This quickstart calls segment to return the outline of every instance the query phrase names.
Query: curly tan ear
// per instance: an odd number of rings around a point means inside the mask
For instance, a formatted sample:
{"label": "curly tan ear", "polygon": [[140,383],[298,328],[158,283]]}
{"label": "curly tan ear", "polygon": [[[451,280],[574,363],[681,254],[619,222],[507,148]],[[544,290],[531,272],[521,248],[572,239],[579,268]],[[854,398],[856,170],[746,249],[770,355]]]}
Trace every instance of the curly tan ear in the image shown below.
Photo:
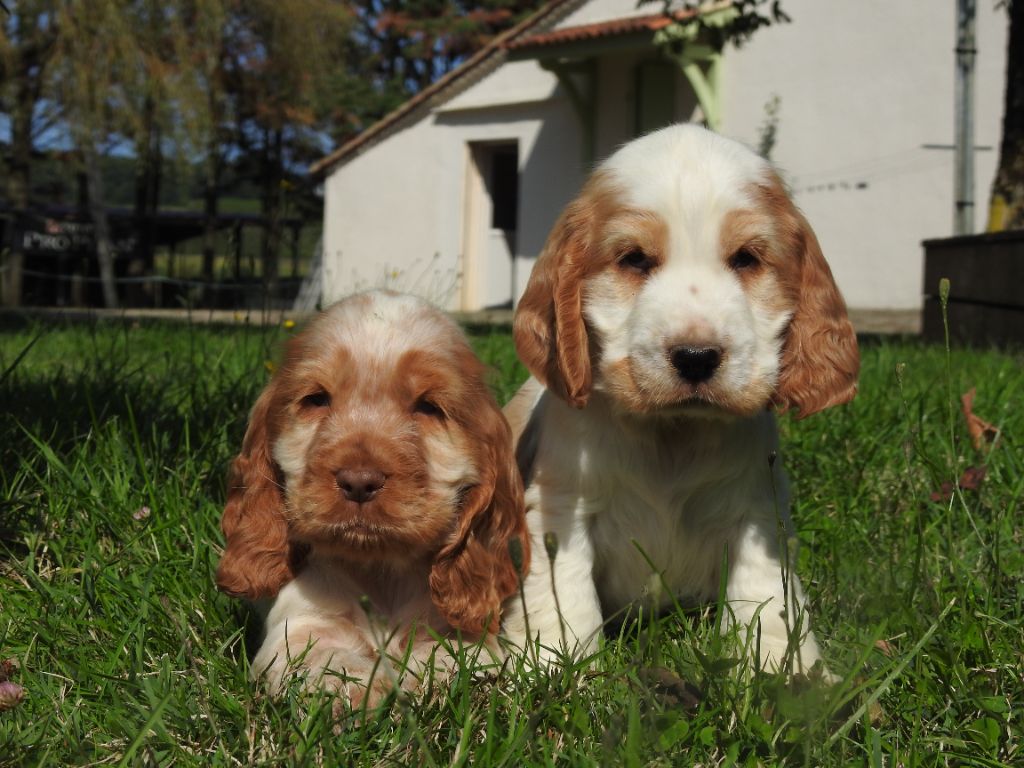
{"label": "curly tan ear", "polygon": [[523,549],[522,576],[529,570],[529,538],[526,526],[522,483],[514,458],[510,428],[488,393],[489,402],[477,408],[471,428],[475,443],[470,450],[480,464],[480,482],[469,490],[464,498],[458,527],[451,540],[436,557],[429,579],[433,602],[451,626],[470,634],[497,633],[500,622],[502,602],[518,590],[519,576],[509,553],[509,542],[518,537]]}
{"label": "curly tan ear", "polygon": [[845,304],[822,253],[818,240],[805,218],[786,199],[793,223],[792,233],[798,273],[795,282],[797,305],[786,334],[782,355],[782,369],[774,402],[781,411],[796,408],[802,418],[832,406],[849,402],[856,395],[859,366],[859,354],[855,332],[848,318]]}
{"label": "curly tan ear", "polygon": [[281,587],[293,578],[299,566],[302,554],[289,545],[283,493],[276,468],[270,454],[270,429],[269,418],[275,397],[275,386],[273,381],[261,395],[252,410],[241,453],[233,461],[229,476],[228,496],[221,523],[226,541],[226,546],[217,570],[216,581],[219,588],[232,596],[256,599],[276,596]]}
{"label": "curly tan ear", "polygon": [[523,295],[518,303],[514,320],[514,340],[519,357],[534,376],[557,395],[574,407],[582,408],[586,405],[592,385],[589,342],[582,311],[582,280],[595,265],[593,251],[596,223],[600,217],[599,209],[609,200],[610,192],[601,174],[595,174],[587,183],[579,197],[569,204],[556,223],[534,267]]}

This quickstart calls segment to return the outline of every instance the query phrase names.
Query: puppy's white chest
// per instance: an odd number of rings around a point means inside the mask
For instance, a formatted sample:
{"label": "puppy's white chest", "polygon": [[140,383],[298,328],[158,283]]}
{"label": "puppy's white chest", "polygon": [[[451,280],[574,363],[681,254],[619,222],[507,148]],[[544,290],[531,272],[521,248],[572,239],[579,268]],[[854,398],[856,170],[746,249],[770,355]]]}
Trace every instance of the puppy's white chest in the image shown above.
{"label": "puppy's white chest", "polygon": [[749,516],[773,514],[772,508],[786,509],[785,489],[777,466],[774,476],[767,460],[776,443],[774,419],[766,413],[747,420],[728,422],[697,420],[680,422],[673,430],[632,435],[616,424],[594,429],[595,419],[590,418],[587,429],[577,431],[579,464],[562,468],[561,476],[543,478],[546,486],[575,487],[575,515],[579,526],[587,532],[593,549],[593,576],[606,618],[638,600],[660,607],[670,605],[675,598],[703,601],[713,598],[718,591],[720,568],[728,546]]}
{"label": "puppy's white chest", "polygon": [[659,607],[669,604],[676,597],[705,600],[714,594],[721,554],[731,525],[726,521],[736,516],[739,508],[725,488],[714,484],[697,487],[687,483],[667,483],[661,487],[621,482],[607,484],[604,496],[586,498],[582,505],[589,527],[594,550],[594,579],[607,616],[639,599]]}

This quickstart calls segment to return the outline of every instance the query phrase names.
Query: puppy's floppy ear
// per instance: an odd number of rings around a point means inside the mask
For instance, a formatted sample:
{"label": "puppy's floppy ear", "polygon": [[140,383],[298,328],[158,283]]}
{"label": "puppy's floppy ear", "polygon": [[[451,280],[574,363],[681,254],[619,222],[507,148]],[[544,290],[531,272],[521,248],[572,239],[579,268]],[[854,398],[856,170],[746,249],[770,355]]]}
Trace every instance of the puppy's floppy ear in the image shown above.
{"label": "puppy's floppy ear", "polygon": [[822,253],[818,240],[807,221],[786,198],[794,223],[790,234],[796,254],[796,308],[786,333],[782,356],[782,367],[774,403],[782,410],[797,408],[801,419],[831,406],[849,402],[856,395],[859,366],[859,353],[854,329],[848,318],[845,304]]}
{"label": "puppy's floppy ear", "polygon": [[607,195],[602,193],[603,181],[599,174],[591,178],[578,198],[569,204],[556,223],[533,269],[525,291],[518,304],[514,320],[514,340],[519,357],[534,376],[572,406],[580,408],[586,405],[591,388],[591,369],[589,343],[582,310],[582,281],[591,260],[598,205]]}
{"label": "puppy's floppy ear", "polygon": [[276,596],[281,587],[294,577],[302,555],[289,544],[283,492],[278,471],[271,457],[269,417],[274,406],[276,385],[273,380],[260,396],[252,410],[241,452],[233,461],[229,476],[228,496],[221,523],[226,541],[226,546],[217,570],[216,581],[219,588],[232,596],[254,599]]}
{"label": "puppy's floppy ear", "polygon": [[518,590],[519,575],[510,555],[508,544],[517,537],[523,549],[523,577],[529,568],[529,538],[526,526],[522,483],[514,458],[510,428],[484,384],[480,382],[481,393],[473,413],[468,414],[472,445],[467,449],[478,464],[479,482],[468,490],[464,498],[456,531],[435,559],[429,579],[433,602],[450,625],[471,634],[496,633],[500,623],[502,602]]}

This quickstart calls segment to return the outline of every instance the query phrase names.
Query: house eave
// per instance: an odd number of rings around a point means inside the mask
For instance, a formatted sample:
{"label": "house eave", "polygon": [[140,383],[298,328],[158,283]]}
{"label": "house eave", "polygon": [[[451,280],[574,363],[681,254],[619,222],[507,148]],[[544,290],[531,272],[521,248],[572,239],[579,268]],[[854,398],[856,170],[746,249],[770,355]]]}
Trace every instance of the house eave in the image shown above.
{"label": "house eave", "polygon": [[509,51],[508,59],[512,61],[536,60],[540,61],[553,60],[579,60],[614,53],[651,48],[654,41],[654,33],[646,30],[597,39],[578,41],[534,47],[519,48]]}
{"label": "house eave", "polygon": [[508,59],[506,45],[511,41],[540,27],[549,28],[582,5],[587,0],[552,0],[517,25],[498,36],[464,63],[412,97],[374,124],[332,152],[309,166],[308,173],[315,178],[324,178],[336,168],[397,132],[415,123],[489,74]]}

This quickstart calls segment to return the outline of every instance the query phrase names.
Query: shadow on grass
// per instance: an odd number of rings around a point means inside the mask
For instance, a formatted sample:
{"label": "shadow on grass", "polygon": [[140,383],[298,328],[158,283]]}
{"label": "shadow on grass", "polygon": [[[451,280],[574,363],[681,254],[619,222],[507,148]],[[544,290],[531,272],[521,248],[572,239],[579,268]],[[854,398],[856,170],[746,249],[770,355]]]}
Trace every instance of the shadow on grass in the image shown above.
{"label": "shadow on grass", "polygon": [[[51,476],[68,471],[102,475],[109,471],[142,488],[144,480],[177,472],[189,476],[189,490],[221,505],[227,462],[240,446],[248,411],[265,379],[264,363],[281,334],[277,329],[225,329],[115,320],[70,323],[61,319],[43,320],[0,314],[0,521],[0,542],[17,542],[29,530],[38,529]],[[101,482],[90,492],[104,494]]]}

